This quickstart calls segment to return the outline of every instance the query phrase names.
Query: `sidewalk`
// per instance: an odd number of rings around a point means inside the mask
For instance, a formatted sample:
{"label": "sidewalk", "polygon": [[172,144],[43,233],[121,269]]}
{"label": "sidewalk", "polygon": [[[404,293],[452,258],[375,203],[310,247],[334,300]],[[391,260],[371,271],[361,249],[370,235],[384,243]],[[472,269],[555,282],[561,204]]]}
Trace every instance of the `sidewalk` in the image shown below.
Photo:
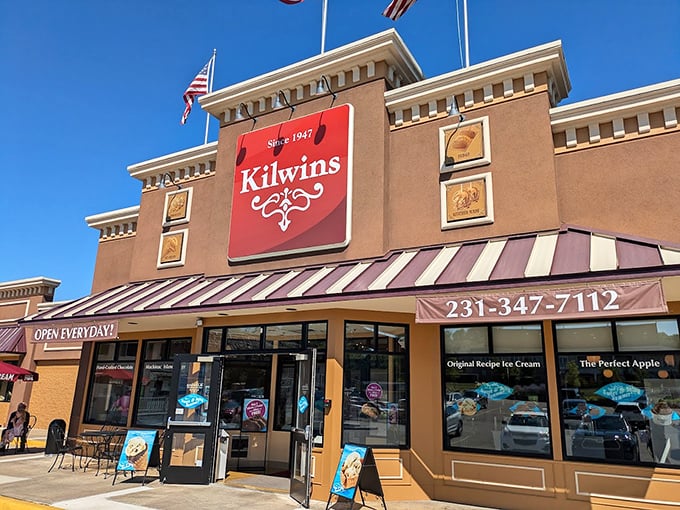
{"label": "sidewalk", "polygon": [[[44,455],[40,448],[44,445],[34,442],[29,444],[30,452],[22,454],[8,453],[0,457],[0,510],[44,510],[55,507],[67,510],[165,510],[181,508],[208,510],[214,509],[273,510],[298,509],[302,507],[287,495],[287,480],[255,475],[234,476],[226,482],[222,481],[208,485],[164,485],[160,483],[155,469],[150,469],[146,484],[142,487],[142,476],[118,478],[112,487],[112,469],[107,477],[103,472],[95,477],[95,470],[89,469],[85,472],[76,465],[75,471],[71,471],[71,459],[67,455],[62,468],[47,472],[55,457]],[[485,510],[478,507],[439,502],[386,502],[389,510]],[[365,495],[366,506],[362,507],[358,494],[352,510],[382,509],[381,501],[371,495]],[[311,510],[322,510],[326,508],[326,502],[312,501]],[[349,503],[338,503],[330,506],[334,510],[350,510]]]}

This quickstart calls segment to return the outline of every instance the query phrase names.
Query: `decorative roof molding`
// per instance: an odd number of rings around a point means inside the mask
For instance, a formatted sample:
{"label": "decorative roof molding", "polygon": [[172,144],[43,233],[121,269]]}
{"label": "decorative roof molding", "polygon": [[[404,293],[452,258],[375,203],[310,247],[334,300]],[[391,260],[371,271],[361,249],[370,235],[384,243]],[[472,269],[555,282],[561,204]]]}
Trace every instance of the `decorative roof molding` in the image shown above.
{"label": "decorative roof molding", "polygon": [[552,132],[563,131],[568,128],[586,127],[590,124],[611,122],[618,118],[631,118],[642,112],[662,111],[666,107],[680,107],[680,79],[677,79],[623,92],[550,109]]}
{"label": "decorative roof molding", "polygon": [[385,101],[388,112],[398,117],[405,111],[435,102],[446,100],[447,108],[450,103],[450,97],[456,95],[464,95],[464,102],[459,102],[460,109],[468,109],[473,106],[474,90],[484,91],[484,103],[493,102],[493,85],[501,85],[501,93],[498,99],[507,99],[514,94],[513,84],[515,80],[522,80],[524,93],[534,92],[536,86],[534,76],[541,73],[547,74],[551,103],[555,105],[568,96],[571,86],[560,40],[542,45],[414,83],[385,92]]}
{"label": "decorative roof molding", "polygon": [[100,230],[100,242],[111,239],[131,236],[136,234],[139,212],[140,206],[135,206],[127,208],[116,210],[86,217],[85,220],[89,227]]}
{"label": "decorative roof molding", "polygon": [[230,121],[229,112],[236,109],[241,102],[247,105],[257,103],[260,99],[273,97],[279,90],[296,91],[315,85],[323,74],[329,77],[338,77],[342,83],[345,73],[350,73],[354,80],[361,68],[365,68],[368,78],[375,70],[375,63],[383,61],[387,64],[393,85],[398,86],[422,80],[423,76],[421,69],[397,32],[393,28],[313,57],[202,96],[198,100],[203,109],[220,120]]}
{"label": "decorative roof molding", "polygon": [[160,187],[164,174],[169,174],[173,180],[173,184],[181,184],[190,180],[214,173],[217,151],[217,141],[209,143],[128,166],[129,175],[143,182],[144,191]]}
{"label": "decorative roof molding", "polygon": [[54,290],[61,284],[60,280],[53,279],[40,276],[40,277],[4,282],[0,282],[0,299],[12,299],[22,297],[39,296],[43,296],[51,298],[54,294]]}
{"label": "decorative roof molding", "polygon": [[[678,121],[678,109],[680,109],[680,79],[660,83],[555,108],[550,109],[552,133],[557,136],[564,133],[563,137],[555,136],[555,148],[558,152],[573,149],[585,148],[593,145],[626,140],[646,135],[658,134],[670,130],[679,130]],[[600,133],[608,133],[607,137],[601,136]]]}

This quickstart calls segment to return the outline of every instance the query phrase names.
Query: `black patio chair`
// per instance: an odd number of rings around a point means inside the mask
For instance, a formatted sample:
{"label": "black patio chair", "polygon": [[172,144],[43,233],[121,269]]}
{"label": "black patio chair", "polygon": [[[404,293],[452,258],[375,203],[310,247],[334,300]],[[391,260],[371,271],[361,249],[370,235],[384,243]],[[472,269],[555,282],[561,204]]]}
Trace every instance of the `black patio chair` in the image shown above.
{"label": "black patio chair", "polygon": [[[83,448],[75,439],[68,438],[65,431],[65,424],[64,420],[53,420],[48,430],[47,444],[49,447],[49,452],[54,454],[54,460],[50,468],[48,469],[48,473],[51,472],[59,460],[58,470],[61,468],[66,454],[72,455],[72,471],[75,471],[75,466],[76,454],[82,458]],[[47,454],[48,448],[45,449]]]}

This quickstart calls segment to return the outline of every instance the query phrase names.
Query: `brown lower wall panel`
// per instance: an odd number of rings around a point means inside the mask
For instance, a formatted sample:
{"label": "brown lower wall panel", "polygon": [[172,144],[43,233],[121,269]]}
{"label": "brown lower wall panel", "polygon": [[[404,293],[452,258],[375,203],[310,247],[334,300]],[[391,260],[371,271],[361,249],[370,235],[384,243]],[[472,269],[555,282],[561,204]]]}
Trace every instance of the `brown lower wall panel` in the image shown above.
{"label": "brown lower wall panel", "polygon": [[[600,505],[609,505],[614,509],[621,505],[628,508],[639,508],[680,507],[680,473],[674,474],[656,474],[645,476],[592,472],[584,470],[575,470],[574,475],[576,495],[597,499]],[[648,506],[638,506],[643,504]]]}
{"label": "brown lower wall panel", "polygon": [[548,490],[546,470],[545,466],[534,466],[501,464],[490,462],[484,462],[461,460],[451,460],[451,482],[470,482],[499,487],[544,491]]}

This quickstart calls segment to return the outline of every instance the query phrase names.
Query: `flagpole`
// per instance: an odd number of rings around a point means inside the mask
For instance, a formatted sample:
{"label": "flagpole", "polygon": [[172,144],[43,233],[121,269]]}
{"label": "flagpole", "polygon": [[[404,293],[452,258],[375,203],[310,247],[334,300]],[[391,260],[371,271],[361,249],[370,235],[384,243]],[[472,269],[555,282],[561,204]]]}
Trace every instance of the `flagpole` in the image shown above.
{"label": "flagpole", "polygon": [[[216,49],[214,49],[213,54],[211,60],[211,67],[209,85],[208,89],[208,93],[212,93],[214,75],[214,71],[216,58]],[[210,118],[210,114],[206,112],[206,124],[204,141],[204,145],[208,143],[209,122]]]}
{"label": "flagpole", "polygon": [[463,0],[464,10],[464,28],[465,50],[465,67],[469,67],[469,52],[468,29],[468,17],[467,4],[467,0]]}
{"label": "flagpole", "polygon": [[325,44],[326,26],[327,14],[328,0],[323,0],[322,23],[321,46],[321,54],[323,54],[325,50]]}

